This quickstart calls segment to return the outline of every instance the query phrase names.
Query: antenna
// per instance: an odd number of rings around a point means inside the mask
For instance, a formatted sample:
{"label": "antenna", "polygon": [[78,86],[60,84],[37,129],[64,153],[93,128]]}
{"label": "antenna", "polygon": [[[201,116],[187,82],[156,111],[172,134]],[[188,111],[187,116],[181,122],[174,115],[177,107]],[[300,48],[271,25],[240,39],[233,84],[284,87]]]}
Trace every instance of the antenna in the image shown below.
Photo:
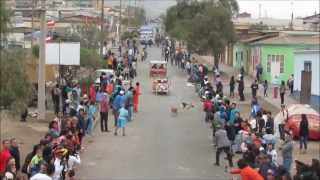
{"label": "antenna", "polygon": [[262,6],[263,5],[259,4],[259,20],[261,17],[261,12]]}
{"label": "antenna", "polygon": [[289,26],[290,30],[293,30],[293,17],[294,19],[293,10],[293,1],[291,1],[291,20]]}

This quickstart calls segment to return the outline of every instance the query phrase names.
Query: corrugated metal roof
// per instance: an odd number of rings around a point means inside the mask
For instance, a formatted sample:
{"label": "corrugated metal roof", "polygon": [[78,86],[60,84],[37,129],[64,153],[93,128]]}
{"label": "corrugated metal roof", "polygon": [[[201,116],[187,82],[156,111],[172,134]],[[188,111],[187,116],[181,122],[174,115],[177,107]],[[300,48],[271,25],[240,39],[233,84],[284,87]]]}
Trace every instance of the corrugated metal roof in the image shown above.
{"label": "corrugated metal roof", "polygon": [[253,45],[266,44],[304,44],[315,45],[319,45],[320,43],[319,35],[315,36],[316,35],[289,35],[285,34],[287,35],[282,35],[275,37],[259,41],[252,43]]}

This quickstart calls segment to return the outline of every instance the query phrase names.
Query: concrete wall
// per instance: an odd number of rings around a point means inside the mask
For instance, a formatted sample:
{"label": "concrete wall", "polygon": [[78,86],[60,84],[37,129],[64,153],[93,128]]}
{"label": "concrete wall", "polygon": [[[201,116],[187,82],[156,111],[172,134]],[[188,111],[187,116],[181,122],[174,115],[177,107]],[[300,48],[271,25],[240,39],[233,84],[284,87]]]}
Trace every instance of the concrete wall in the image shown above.
{"label": "concrete wall", "polygon": [[[233,67],[240,69],[243,66],[245,70],[246,74],[248,71],[248,65],[247,67],[248,60],[248,53],[249,49],[248,46],[242,43],[237,43],[234,45],[233,52]],[[242,57],[241,55],[242,53]]]}

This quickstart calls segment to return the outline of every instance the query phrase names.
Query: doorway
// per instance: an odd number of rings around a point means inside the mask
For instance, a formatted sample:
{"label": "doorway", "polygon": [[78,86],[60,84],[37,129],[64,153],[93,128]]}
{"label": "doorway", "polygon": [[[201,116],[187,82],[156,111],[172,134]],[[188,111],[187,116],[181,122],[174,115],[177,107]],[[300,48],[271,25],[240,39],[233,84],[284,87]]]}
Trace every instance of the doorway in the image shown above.
{"label": "doorway", "polygon": [[307,61],[304,64],[304,69],[305,70],[301,71],[301,86],[300,99],[300,103],[304,104],[308,104],[310,103],[311,91],[312,71],[311,73],[311,62]]}
{"label": "doorway", "polygon": [[279,80],[280,72],[280,56],[272,55],[271,62],[271,75],[273,83],[274,81],[278,81]]}

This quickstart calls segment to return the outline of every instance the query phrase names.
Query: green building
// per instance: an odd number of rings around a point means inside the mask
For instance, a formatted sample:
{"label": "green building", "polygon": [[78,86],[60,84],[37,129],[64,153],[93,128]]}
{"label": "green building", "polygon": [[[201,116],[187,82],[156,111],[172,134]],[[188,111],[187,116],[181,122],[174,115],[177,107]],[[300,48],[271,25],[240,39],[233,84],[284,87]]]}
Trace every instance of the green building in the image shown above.
{"label": "green building", "polygon": [[243,66],[246,72],[247,72],[248,69],[247,69],[249,49],[250,49],[247,43],[239,42],[237,42],[233,47],[233,67],[239,69]]}
{"label": "green building", "polygon": [[256,42],[260,40],[268,39],[269,38],[278,36],[279,32],[275,32],[251,31],[248,31],[244,32],[240,33],[242,34],[238,34],[239,37],[239,41],[233,45],[232,66],[238,69],[242,68],[243,66],[246,73],[248,75],[250,71],[249,67],[250,55],[250,44]]}
{"label": "green building", "polygon": [[277,84],[281,82],[281,80],[287,81],[290,75],[294,73],[294,51],[299,48],[310,48],[314,47],[319,44],[319,33],[309,32],[281,32],[279,36],[255,42],[250,44],[250,58],[248,66],[251,71],[251,75],[255,76],[256,72],[256,67],[260,62],[263,68],[262,80],[267,80]]}

